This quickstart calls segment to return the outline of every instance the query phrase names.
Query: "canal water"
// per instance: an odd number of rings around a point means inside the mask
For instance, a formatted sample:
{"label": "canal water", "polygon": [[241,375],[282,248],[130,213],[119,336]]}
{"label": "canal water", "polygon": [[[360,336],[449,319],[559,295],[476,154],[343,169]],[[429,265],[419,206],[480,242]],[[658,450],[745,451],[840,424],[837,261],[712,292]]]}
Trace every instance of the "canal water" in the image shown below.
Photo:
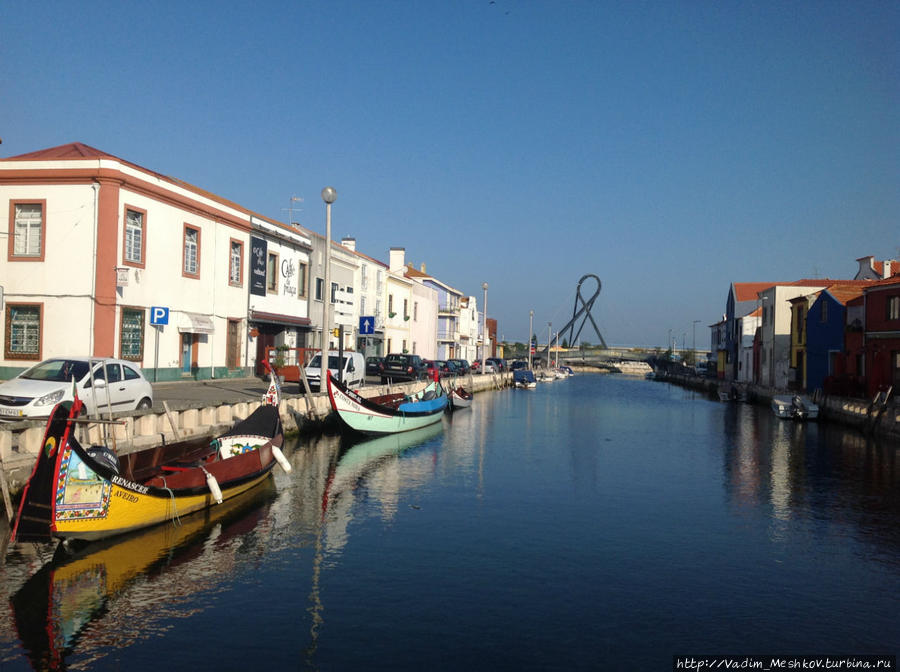
{"label": "canal water", "polygon": [[280,472],[252,495],[180,521],[68,556],[40,546],[12,546],[0,568],[0,670],[56,669],[490,670],[670,670],[675,655],[897,654],[900,650],[900,481],[896,446],[879,445],[842,427],[777,420],[766,407],[720,402],[666,383],[589,373],[529,390],[506,390],[477,394],[473,405],[430,429],[368,441],[324,437],[288,445],[293,473]]}

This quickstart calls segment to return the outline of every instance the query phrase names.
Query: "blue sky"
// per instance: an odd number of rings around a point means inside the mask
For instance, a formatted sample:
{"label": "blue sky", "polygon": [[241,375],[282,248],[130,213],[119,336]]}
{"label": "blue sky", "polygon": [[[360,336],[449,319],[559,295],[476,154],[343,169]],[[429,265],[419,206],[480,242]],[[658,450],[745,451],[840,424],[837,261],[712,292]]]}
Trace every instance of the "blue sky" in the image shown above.
{"label": "blue sky", "polygon": [[[387,262],[389,247],[406,247],[406,259],[465,293],[482,297],[481,282],[489,282],[488,309],[506,340],[527,340],[530,309],[535,311],[535,332],[546,339],[548,321],[559,327],[571,317],[578,278],[592,272],[604,283],[593,312],[609,344],[664,345],[670,329],[680,343],[708,347],[708,326],[721,318],[730,282],[854,276],[857,257],[900,258],[900,2],[840,2],[612,2],[509,0],[306,2],[172,2],[16,2],[5,7],[0,76],[3,93],[0,155],[9,156],[78,141],[196,185],[284,222],[293,196],[304,198],[294,219],[324,234],[323,186],[334,185],[333,236],[354,236],[360,251]],[[588,325],[581,337],[598,342]]]}

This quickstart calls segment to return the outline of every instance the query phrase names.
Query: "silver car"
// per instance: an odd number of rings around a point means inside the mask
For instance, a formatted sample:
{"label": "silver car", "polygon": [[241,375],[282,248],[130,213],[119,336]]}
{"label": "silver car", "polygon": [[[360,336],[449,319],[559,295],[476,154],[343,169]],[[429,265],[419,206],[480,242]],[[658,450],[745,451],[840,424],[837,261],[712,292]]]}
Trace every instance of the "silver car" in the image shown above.
{"label": "silver car", "polygon": [[0,421],[9,421],[48,417],[55,405],[61,400],[71,395],[72,380],[75,380],[78,395],[84,403],[86,413],[92,415],[114,411],[150,409],[153,402],[152,386],[146,379],[138,366],[132,362],[108,358],[70,357],[60,357],[45,360],[0,385]]}

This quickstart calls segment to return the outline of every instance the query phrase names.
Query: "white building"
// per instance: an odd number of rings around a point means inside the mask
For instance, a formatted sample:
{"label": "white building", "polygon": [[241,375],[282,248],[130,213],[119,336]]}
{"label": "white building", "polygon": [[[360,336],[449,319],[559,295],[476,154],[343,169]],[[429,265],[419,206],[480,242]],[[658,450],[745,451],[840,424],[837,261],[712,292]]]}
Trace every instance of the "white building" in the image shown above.
{"label": "white building", "polygon": [[791,321],[792,315],[790,299],[823,290],[825,285],[809,285],[800,283],[785,285],[775,285],[759,293],[762,313],[761,327],[760,384],[778,389],[787,389],[791,359]]}
{"label": "white building", "polygon": [[286,227],[203,190],[146,169],[79,142],[0,160],[0,198],[7,203],[8,255],[0,261],[0,282],[4,292],[1,378],[8,378],[40,360],[57,355],[118,356],[141,365],[151,380],[241,376],[253,371],[256,355],[248,321],[251,310],[303,320],[308,317],[306,296],[266,294],[264,303],[249,303],[251,238],[258,235],[301,264],[306,244],[285,233]]}
{"label": "white building", "polygon": [[762,310],[758,308],[752,312],[737,319],[738,325],[738,367],[736,380],[740,382],[753,383],[753,347],[756,333],[761,324]]}

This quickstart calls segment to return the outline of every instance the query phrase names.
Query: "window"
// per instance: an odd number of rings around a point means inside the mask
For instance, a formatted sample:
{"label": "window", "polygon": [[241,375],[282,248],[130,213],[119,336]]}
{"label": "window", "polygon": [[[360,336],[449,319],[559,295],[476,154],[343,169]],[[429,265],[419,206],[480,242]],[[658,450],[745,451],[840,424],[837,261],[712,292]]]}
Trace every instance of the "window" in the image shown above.
{"label": "window", "polygon": [[44,255],[44,214],[46,201],[25,203],[11,202],[9,242],[8,255],[10,260],[20,260],[43,261]]}
{"label": "window", "polygon": [[125,213],[125,228],[123,258],[123,263],[143,267],[145,263],[144,253],[146,237],[146,211],[126,206]]}
{"label": "window", "polygon": [[279,268],[278,255],[274,253],[269,253],[267,260],[267,272],[266,276],[267,290],[268,293],[277,293],[278,287],[278,272]]}
{"label": "window", "polygon": [[366,296],[364,295],[360,297],[360,315],[364,317],[367,313],[366,312],[367,305]]}
{"label": "window", "polygon": [[418,306],[418,302],[414,302],[413,311],[413,320],[417,322]]}
{"label": "window", "polygon": [[389,317],[393,317],[394,313],[393,312],[393,296],[391,293],[388,298],[388,315]]}
{"label": "window", "polygon": [[183,275],[196,278],[199,277],[199,264],[200,230],[190,226],[184,225],[183,248]]}
{"label": "window", "polygon": [[140,362],[143,358],[144,311],[139,309],[122,308],[120,334],[120,359]]}
{"label": "window", "polygon": [[42,304],[7,304],[6,311],[5,355],[6,359],[41,359],[41,338]]}
{"label": "window", "polygon": [[408,320],[409,319],[408,306],[408,299],[404,299],[403,302],[403,314],[404,320]]}
{"label": "window", "polygon": [[330,301],[332,304],[336,302],[336,294],[339,288],[338,284],[333,282],[331,284]]}
{"label": "window", "polygon": [[892,296],[887,298],[886,309],[886,320],[896,320],[900,319],[900,296]]}
{"label": "window", "polygon": [[124,380],[135,380],[141,377],[136,371],[127,365],[123,365],[124,376]]}
{"label": "window", "polygon": [[316,277],[315,294],[315,300],[319,301],[323,300],[324,288],[324,279]]}
{"label": "window", "polygon": [[242,286],[243,253],[243,242],[231,239],[230,243],[229,270],[229,285]]}
{"label": "window", "polygon": [[307,273],[308,267],[306,263],[300,263],[298,269],[298,298],[305,298],[307,295]]}

